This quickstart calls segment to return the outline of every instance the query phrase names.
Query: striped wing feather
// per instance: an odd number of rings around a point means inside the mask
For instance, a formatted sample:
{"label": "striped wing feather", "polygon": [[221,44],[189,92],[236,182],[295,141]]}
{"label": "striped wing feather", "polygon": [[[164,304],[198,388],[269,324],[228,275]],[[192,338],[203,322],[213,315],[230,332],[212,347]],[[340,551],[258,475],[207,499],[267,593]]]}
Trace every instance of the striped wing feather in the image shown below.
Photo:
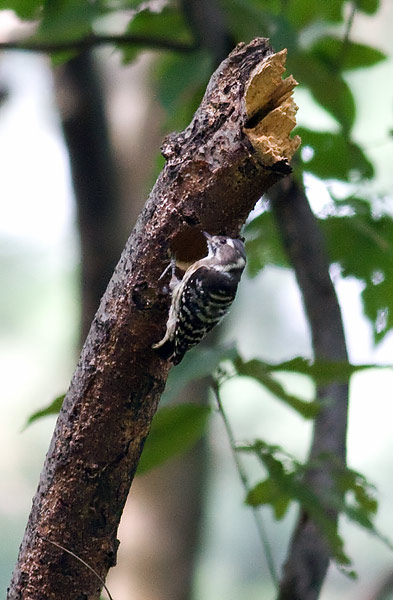
{"label": "striped wing feather", "polygon": [[179,299],[179,309],[174,338],[174,347],[172,359],[174,364],[178,364],[189,349],[201,341],[204,336],[225,316],[235,297],[237,286],[237,281],[213,269],[202,266],[192,273]]}

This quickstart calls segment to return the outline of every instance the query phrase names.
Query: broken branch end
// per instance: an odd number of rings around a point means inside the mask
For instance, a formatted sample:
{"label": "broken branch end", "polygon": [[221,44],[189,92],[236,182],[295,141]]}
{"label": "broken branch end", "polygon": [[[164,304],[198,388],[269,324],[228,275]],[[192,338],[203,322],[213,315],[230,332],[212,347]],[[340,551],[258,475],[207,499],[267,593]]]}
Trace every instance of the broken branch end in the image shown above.
{"label": "broken branch end", "polygon": [[281,161],[289,161],[300,146],[301,140],[299,136],[289,137],[296,124],[296,113],[298,108],[293,99],[293,90],[297,83],[292,74],[283,80],[287,51],[285,49],[277,53],[267,56],[265,60],[256,67],[252,73],[245,93],[245,106],[248,120],[245,128],[245,132],[253,146],[260,156],[262,162],[267,166],[271,166]]}

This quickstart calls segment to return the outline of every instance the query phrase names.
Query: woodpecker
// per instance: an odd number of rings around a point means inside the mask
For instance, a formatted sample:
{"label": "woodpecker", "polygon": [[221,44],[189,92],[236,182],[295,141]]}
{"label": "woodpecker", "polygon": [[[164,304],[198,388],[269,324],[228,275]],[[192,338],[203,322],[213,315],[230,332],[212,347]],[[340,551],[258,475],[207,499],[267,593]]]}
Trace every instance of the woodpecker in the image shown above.
{"label": "woodpecker", "polygon": [[189,349],[201,341],[205,334],[221,321],[228,311],[236,295],[237,287],[246,263],[246,256],[243,242],[239,239],[235,239],[225,236],[213,236],[204,231],[203,233],[207,241],[208,253],[206,257],[193,263],[186,271],[182,279],[174,285],[165,336],[153,346],[162,358],[170,359],[174,365],[178,364]]}

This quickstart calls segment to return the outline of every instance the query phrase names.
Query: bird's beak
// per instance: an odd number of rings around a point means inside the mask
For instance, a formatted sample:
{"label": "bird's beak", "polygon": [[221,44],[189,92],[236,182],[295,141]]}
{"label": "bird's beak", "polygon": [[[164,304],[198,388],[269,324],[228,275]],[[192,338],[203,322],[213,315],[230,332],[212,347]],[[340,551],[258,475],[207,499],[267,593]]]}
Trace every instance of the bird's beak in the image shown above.
{"label": "bird's beak", "polygon": [[213,236],[207,232],[206,231],[202,231],[202,232],[204,236],[207,240],[211,240],[211,239]]}

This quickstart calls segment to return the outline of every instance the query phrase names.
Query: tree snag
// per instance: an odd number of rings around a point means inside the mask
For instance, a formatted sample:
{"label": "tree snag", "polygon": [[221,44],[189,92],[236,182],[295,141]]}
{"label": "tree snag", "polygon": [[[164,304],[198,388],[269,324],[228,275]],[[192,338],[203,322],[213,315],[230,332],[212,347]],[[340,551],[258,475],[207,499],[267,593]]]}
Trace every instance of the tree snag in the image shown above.
{"label": "tree snag", "polygon": [[239,44],[212,76],[205,95],[190,125],[182,133],[167,136],[162,148],[166,163],[129,239],[95,316],[60,414],[45,462],[8,594],[8,600],[99,599],[100,584],[92,573],[70,556],[47,542],[44,538],[55,541],[84,559],[104,578],[109,568],[115,564],[117,546],[116,533],[123,508],[154,413],[164,387],[170,365],[158,357],[151,346],[163,336],[170,298],[162,290],[164,281],[159,279],[173,250],[184,263],[204,255],[201,230],[235,236],[259,197],[274,183],[290,172],[289,161],[299,145],[300,138],[290,139],[296,108],[290,96],[296,82],[291,78],[282,81],[286,51],[273,54],[266,39],[256,39],[248,45]]}

